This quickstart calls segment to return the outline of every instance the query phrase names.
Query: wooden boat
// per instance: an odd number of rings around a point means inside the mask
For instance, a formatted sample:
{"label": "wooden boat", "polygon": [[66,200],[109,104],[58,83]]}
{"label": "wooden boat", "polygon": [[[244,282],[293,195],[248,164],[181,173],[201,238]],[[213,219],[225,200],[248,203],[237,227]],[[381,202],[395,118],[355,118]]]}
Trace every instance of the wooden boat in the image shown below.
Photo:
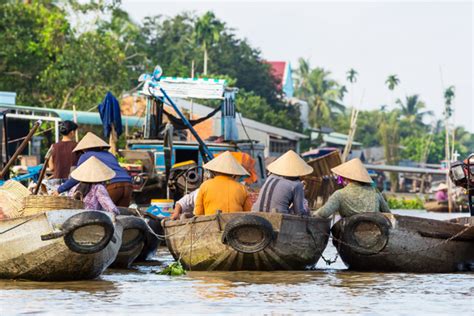
{"label": "wooden boat", "polygon": [[73,280],[92,279],[97,277],[115,260],[121,244],[122,230],[120,223],[114,223],[111,215],[105,212],[78,210],[54,210],[40,213],[26,217],[22,217],[0,221],[0,278],[40,280]]}
{"label": "wooden boat", "polygon": [[346,266],[351,270],[432,273],[443,273],[470,270],[474,270],[474,217],[456,219],[449,221],[444,221],[383,213],[364,213],[339,220],[332,228],[333,242]]}
{"label": "wooden boat", "polygon": [[135,216],[129,216],[119,215],[116,219],[123,228],[122,243],[116,258],[114,262],[112,263],[111,268],[115,268],[128,269],[141,253],[144,247],[148,230],[148,228],[145,222],[142,218]]}
{"label": "wooden boat", "polygon": [[[448,205],[446,201],[446,203],[441,203],[437,201],[428,201],[424,203],[424,208],[429,212],[441,212],[448,213],[449,211]],[[467,205],[460,205],[452,210],[454,211],[452,212],[468,212],[469,210]]]}
{"label": "wooden boat", "polygon": [[202,216],[175,221],[167,220],[163,222],[168,247],[175,260],[180,260],[188,270],[221,270],[225,271],[246,270],[302,270],[316,264],[327,244],[330,230],[330,220],[274,213],[255,212],[257,213],[226,213],[209,216]]}

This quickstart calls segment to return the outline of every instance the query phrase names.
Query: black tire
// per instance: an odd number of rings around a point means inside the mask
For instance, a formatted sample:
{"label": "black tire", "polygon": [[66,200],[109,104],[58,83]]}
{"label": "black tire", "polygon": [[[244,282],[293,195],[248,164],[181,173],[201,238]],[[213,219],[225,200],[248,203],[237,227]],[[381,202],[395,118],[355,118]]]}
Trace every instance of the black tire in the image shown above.
{"label": "black tire", "polygon": [[[388,243],[390,232],[392,225],[388,218],[387,218],[381,213],[377,213],[366,213],[354,215],[344,219],[342,239],[346,243],[353,246],[352,250],[357,253],[364,255],[371,255],[376,254],[383,250]],[[374,225],[380,230],[380,234],[376,236],[370,245],[360,243],[355,233],[358,226],[363,223],[367,223],[370,225]]]}
{"label": "black tire", "polygon": [[[65,233],[64,239],[65,243],[71,251],[83,254],[89,254],[96,253],[104,249],[108,245],[112,238],[115,230],[114,225],[110,217],[102,211],[87,211],[74,215],[64,222],[61,230]],[[85,245],[77,243],[74,237],[74,232],[78,229],[88,226],[101,226],[104,230],[104,237],[98,242],[92,245]]]}
{"label": "black tire", "polygon": [[[235,250],[242,253],[247,253],[249,254],[261,251],[267,247],[274,239],[274,233],[272,224],[264,218],[256,215],[244,215],[231,219],[226,225],[222,237],[222,242],[229,245]],[[250,229],[253,230],[253,240],[249,240],[248,235],[246,241],[241,237],[245,235],[245,231]]]}
{"label": "black tire", "polygon": [[131,250],[141,243],[144,242],[145,238],[148,228],[144,220],[138,217],[134,216],[117,216],[117,220],[123,227],[123,237],[126,231],[131,229],[135,229],[139,231],[139,234],[132,240],[125,243],[122,237],[122,244],[119,251],[124,252]]}

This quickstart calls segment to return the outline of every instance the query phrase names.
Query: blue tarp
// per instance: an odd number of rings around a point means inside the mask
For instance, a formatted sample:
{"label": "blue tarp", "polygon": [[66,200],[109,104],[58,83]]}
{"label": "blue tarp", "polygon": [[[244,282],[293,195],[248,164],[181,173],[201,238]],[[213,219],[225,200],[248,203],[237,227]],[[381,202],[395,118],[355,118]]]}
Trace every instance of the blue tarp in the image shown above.
{"label": "blue tarp", "polygon": [[120,108],[118,100],[114,97],[110,90],[106,95],[104,99],[98,108],[103,125],[104,131],[104,135],[107,139],[109,137],[112,129],[112,124],[114,125],[117,136],[120,136],[123,132]]}

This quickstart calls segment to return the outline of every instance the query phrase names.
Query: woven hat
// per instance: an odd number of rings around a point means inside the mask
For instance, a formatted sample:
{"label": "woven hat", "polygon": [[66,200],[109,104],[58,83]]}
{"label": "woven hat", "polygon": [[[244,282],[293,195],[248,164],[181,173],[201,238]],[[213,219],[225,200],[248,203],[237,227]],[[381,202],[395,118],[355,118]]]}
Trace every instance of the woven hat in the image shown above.
{"label": "woven hat", "polygon": [[219,155],[215,158],[203,165],[204,168],[208,170],[225,174],[243,176],[248,176],[249,174],[238,162],[228,150],[222,154]]}
{"label": "woven hat", "polygon": [[91,157],[88,159],[78,167],[70,174],[72,178],[78,181],[90,183],[95,183],[104,182],[109,180],[115,177],[115,172],[101,161],[95,157]]}
{"label": "woven hat", "polygon": [[73,151],[73,152],[94,148],[110,148],[110,145],[100,138],[93,133],[92,132],[88,132],[81,140],[76,146]]}
{"label": "woven hat", "polygon": [[347,179],[365,183],[372,183],[372,180],[368,172],[364,166],[359,158],[355,158],[351,160],[331,169],[332,172],[338,175]]}
{"label": "woven hat", "polygon": [[313,172],[313,168],[304,161],[297,153],[292,150],[289,150],[284,154],[273,162],[267,166],[267,170],[274,174],[287,177],[298,177],[307,175]]}
{"label": "woven hat", "polygon": [[436,192],[438,191],[447,190],[448,188],[448,186],[444,183],[440,183],[435,190]]}

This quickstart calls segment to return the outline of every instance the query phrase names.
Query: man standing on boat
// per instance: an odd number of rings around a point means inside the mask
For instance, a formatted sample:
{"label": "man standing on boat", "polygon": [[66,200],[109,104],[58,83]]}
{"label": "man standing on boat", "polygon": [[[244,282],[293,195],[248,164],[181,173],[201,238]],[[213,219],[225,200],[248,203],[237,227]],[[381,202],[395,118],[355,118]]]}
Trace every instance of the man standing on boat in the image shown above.
{"label": "man standing on boat", "polygon": [[306,163],[298,154],[290,150],[283,155],[268,166],[267,170],[271,173],[261,189],[257,201],[252,207],[252,211],[259,212],[268,212],[273,211],[286,214],[305,215],[309,215],[304,205],[304,186],[300,178],[313,172],[313,168]]}
{"label": "man standing on boat", "polygon": [[338,182],[345,186],[343,189],[338,190],[331,195],[326,203],[314,213],[318,217],[328,218],[337,212],[343,217],[348,217],[359,213],[376,212],[383,212],[390,213],[388,205],[381,194],[377,190],[371,186],[372,180],[359,158],[355,158],[330,170],[338,176]]}
{"label": "man standing on boat", "polygon": [[206,181],[200,186],[196,201],[194,212],[195,215],[212,215],[219,211],[224,213],[237,212],[243,212],[250,211],[251,207],[251,203],[246,190],[245,186],[239,183],[236,178],[250,175],[238,162],[229,151],[224,152],[204,165],[202,167],[214,173],[214,178]]}

